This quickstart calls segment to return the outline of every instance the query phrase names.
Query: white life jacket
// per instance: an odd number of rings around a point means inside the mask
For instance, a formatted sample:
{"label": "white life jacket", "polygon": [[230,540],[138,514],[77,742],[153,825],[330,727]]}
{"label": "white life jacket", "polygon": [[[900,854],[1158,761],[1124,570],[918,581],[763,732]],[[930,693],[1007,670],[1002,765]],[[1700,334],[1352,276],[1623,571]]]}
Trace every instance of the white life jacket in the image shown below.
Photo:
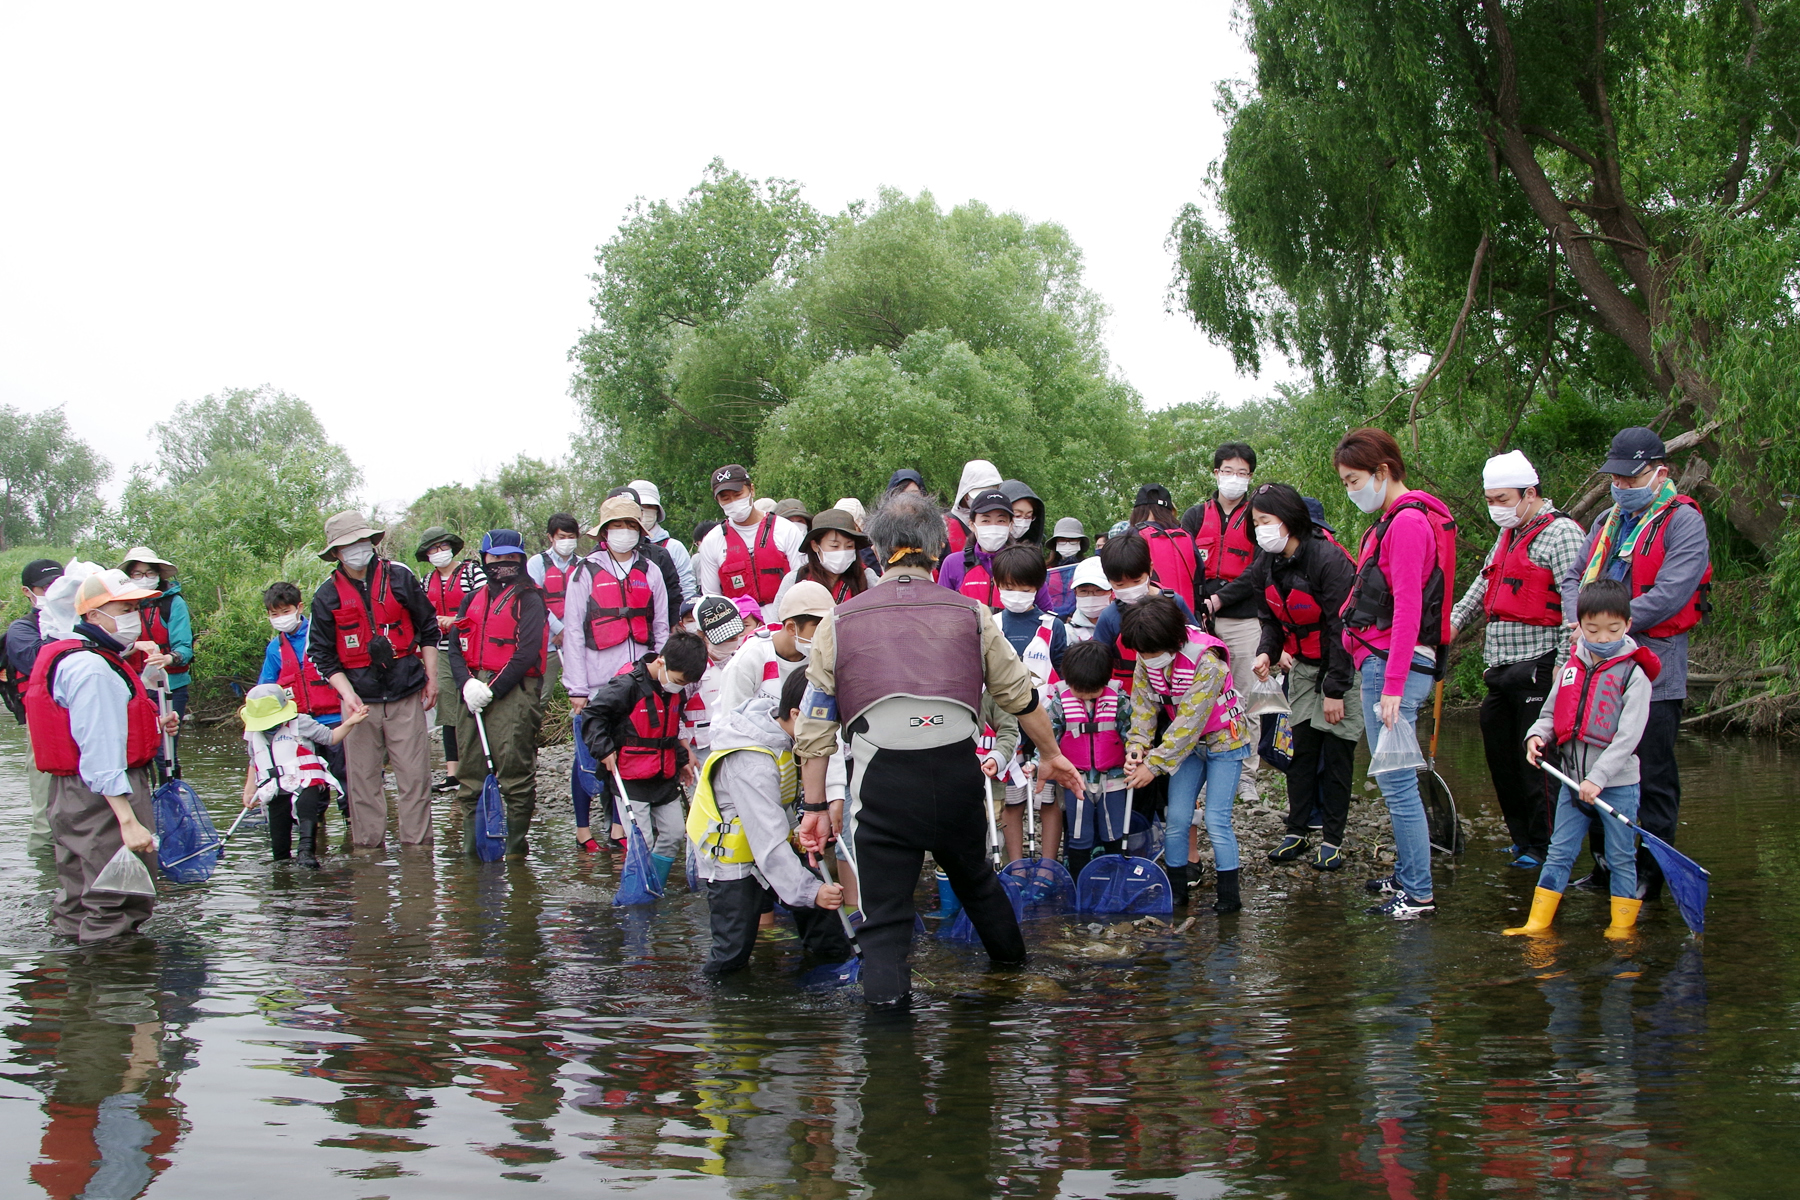
{"label": "white life jacket", "polygon": [[297,718],[269,730],[247,731],[244,735],[258,782],[265,783],[274,772],[279,790],[296,796],[307,787],[322,786],[341,794],[344,788],[326,767],[323,760],[299,733]]}

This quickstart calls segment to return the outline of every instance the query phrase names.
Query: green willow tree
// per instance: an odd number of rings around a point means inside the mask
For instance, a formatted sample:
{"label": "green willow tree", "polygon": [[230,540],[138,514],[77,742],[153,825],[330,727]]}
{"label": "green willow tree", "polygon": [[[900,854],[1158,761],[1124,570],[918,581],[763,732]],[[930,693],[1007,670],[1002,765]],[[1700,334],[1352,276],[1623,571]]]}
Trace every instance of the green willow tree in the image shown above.
{"label": "green willow tree", "polygon": [[73,433],[61,408],[39,413],[24,413],[8,405],[0,405],[0,549],[31,543],[62,546],[90,530],[102,508],[97,488],[111,476],[111,465]]}
{"label": "green willow tree", "polygon": [[574,385],[594,429],[589,457],[611,478],[637,473],[657,480],[677,521],[711,512],[704,481],[710,468],[728,460],[755,463],[759,490],[823,505],[845,495],[875,498],[896,466],[917,466],[935,487],[948,493],[965,459],[989,457],[1008,475],[1028,479],[1055,511],[1098,519],[1136,487],[1126,476],[1139,459],[1140,404],[1133,390],[1113,377],[1099,337],[1105,309],[1082,281],[1081,254],[1063,229],[969,203],[944,212],[927,193],[913,198],[890,190],[827,221],[805,205],[791,183],[746,180],[717,164],[681,205],[640,203],[599,257],[595,302],[598,323],[573,351],[580,366]]}
{"label": "green willow tree", "polygon": [[[1190,206],[1174,225],[1177,301],[1248,370],[1273,346],[1349,397],[1345,418],[1411,425],[1448,405],[1488,449],[1508,446],[1535,408],[1571,392],[1628,408],[1640,397],[1667,432],[1695,429],[1704,458],[1688,464],[1687,481],[1701,487],[1714,462],[1729,522],[1767,556],[1779,552],[1786,534],[1782,493],[1800,482],[1800,451],[1775,445],[1799,415],[1794,326],[1800,198],[1792,169],[1800,153],[1800,4],[1760,0],[1429,0],[1401,7],[1364,0],[1248,0],[1244,10],[1257,68],[1253,87],[1220,96],[1230,133],[1212,177],[1223,229]],[[1406,386],[1395,382],[1415,359],[1431,363]]]}

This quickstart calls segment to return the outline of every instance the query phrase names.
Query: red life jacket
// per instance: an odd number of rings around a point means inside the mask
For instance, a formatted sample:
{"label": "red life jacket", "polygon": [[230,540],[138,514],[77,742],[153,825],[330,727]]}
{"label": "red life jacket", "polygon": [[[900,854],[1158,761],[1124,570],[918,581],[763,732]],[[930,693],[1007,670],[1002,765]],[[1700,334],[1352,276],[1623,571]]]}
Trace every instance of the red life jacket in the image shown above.
{"label": "red life jacket", "polygon": [[[154,641],[163,653],[170,653],[171,635],[164,606],[172,607],[174,596],[164,595],[143,602],[140,608],[142,625],[140,639]],[[139,653],[125,658],[135,669],[140,671],[147,656]],[[186,673],[192,670],[191,660],[185,665],[171,664],[168,669],[174,673]]]}
{"label": "red life jacket", "polygon": [[299,712],[316,716],[341,713],[341,698],[335,688],[321,676],[310,658],[297,655],[287,634],[277,633],[277,638],[281,664],[277,682],[292,694]]}
{"label": "red life jacket", "polygon": [[1108,771],[1124,767],[1125,742],[1118,718],[1123,692],[1116,686],[1109,684],[1091,705],[1075,696],[1064,682],[1052,685],[1051,694],[1060,703],[1066,729],[1059,743],[1061,750],[1080,771]]}
{"label": "red life jacket", "polygon": [[147,766],[155,757],[160,747],[159,713],[156,702],[150,698],[137,675],[129,670],[119,655],[77,637],[54,641],[40,648],[24,698],[36,769],[50,775],[73,776],[79,774],[80,748],[73,736],[69,711],[53,699],[54,674],[59,663],[73,652],[97,653],[126,683],[130,693],[126,708],[127,728],[126,764],[129,769]]}
{"label": "red life jacket", "polygon": [[676,773],[680,720],[683,707],[680,695],[662,693],[653,679],[646,679],[640,687],[638,698],[627,715],[625,726],[619,735],[618,768],[621,778],[638,780],[672,778]]}
{"label": "red life jacket", "polygon": [[427,596],[441,624],[450,625],[459,611],[466,592],[465,582],[468,565],[466,561],[457,563],[447,579],[435,568],[431,569],[426,580],[425,588]]}
{"label": "red life jacket", "polygon": [[1227,517],[1216,498],[1206,503],[1195,542],[1202,555],[1201,565],[1204,579],[1208,581],[1227,581],[1237,578],[1251,563],[1257,550],[1250,517],[1251,506],[1245,497]]}
{"label": "red life jacket", "polygon": [[543,560],[544,578],[541,587],[549,614],[560,620],[565,616],[565,596],[569,577],[577,560],[572,560],[569,568],[558,567],[550,553],[546,552],[540,556]]}
{"label": "red life jacket", "polygon": [[1152,578],[1158,586],[1181,597],[1191,610],[1196,607],[1196,591],[1200,562],[1198,546],[1193,536],[1179,526],[1164,526],[1151,521],[1139,527],[1138,532],[1147,542],[1152,564]]}
{"label": "red life jacket", "polygon": [[774,535],[776,518],[770,513],[764,517],[752,547],[747,545],[735,527],[728,520],[723,527],[725,552],[719,573],[722,594],[728,599],[747,594],[753,595],[760,605],[767,605],[773,601],[782,579],[790,568],[789,556],[775,542]]}
{"label": "red life jacket", "polygon": [[[1641,595],[1653,587],[1665,557],[1668,524],[1681,504],[1699,510],[1698,502],[1685,495],[1677,495],[1674,501],[1653,518],[1651,527],[1638,542],[1638,548],[1631,562],[1630,582],[1633,597]],[[1713,571],[1710,560],[1700,583],[1681,610],[1661,623],[1643,631],[1640,636],[1666,638],[1685,633],[1699,624],[1711,608],[1709,597]]]}
{"label": "red life jacket", "polygon": [[[1282,625],[1285,633],[1284,650],[1302,661],[1316,663],[1324,661],[1325,653],[1322,637],[1324,611],[1319,601],[1311,592],[1311,581],[1302,573],[1297,573],[1300,581],[1286,593],[1281,592],[1272,562],[1264,597],[1272,613]],[[1319,536],[1348,560],[1350,555],[1330,534],[1318,529]],[[1273,562],[1283,561],[1278,557],[1274,557]]]}
{"label": "red life jacket", "polygon": [[[516,583],[497,590],[491,586],[483,586],[473,594],[458,626],[459,643],[465,663],[470,671],[500,672],[510,663],[519,640],[520,608],[525,589]],[[526,670],[526,677],[542,677],[547,657],[547,627],[546,637],[541,639],[535,663]]]}
{"label": "red life jacket", "polygon": [[591,579],[585,618],[586,641],[590,649],[607,649],[629,640],[647,646],[651,642],[654,598],[649,579],[650,562],[639,552],[633,559],[623,580],[616,577],[604,564],[590,563],[586,566]]}
{"label": "red life jacket", "polygon": [[1373,626],[1382,630],[1391,627],[1394,613],[1393,593],[1379,565],[1381,542],[1392,523],[1403,510],[1418,510],[1428,519],[1436,542],[1436,556],[1424,583],[1418,643],[1438,650],[1436,670],[1444,667],[1443,649],[1452,641],[1451,606],[1445,601],[1454,589],[1456,523],[1440,500],[1426,493],[1414,492],[1396,504],[1364,534],[1358,575],[1342,611],[1347,637],[1355,636],[1353,631]]}
{"label": "red life jacket", "polygon": [[1639,646],[1633,651],[1591,666],[1572,649],[1559,678],[1554,714],[1554,734],[1559,746],[1576,739],[1596,747],[1608,747],[1616,735],[1625,691],[1634,672],[1641,668],[1653,683],[1661,671],[1660,658],[1647,647]]}
{"label": "red life jacket", "polygon": [[1551,570],[1532,561],[1529,556],[1530,544],[1562,514],[1549,508],[1522,526],[1501,531],[1492,560],[1481,571],[1488,584],[1483,597],[1483,608],[1489,620],[1507,621],[1535,626],[1557,626],[1563,622],[1563,606],[1559,583]]}
{"label": "red life jacket", "polygon": [[969,530],[958,517],[946,514],[944,518],[947,541],[945,556],[963,551],[969,539]]}
{"label": "red life jacket", "polygon": [[835,580],[829,583],[819,578],[810,568],[810,564],[796,576],[795,582],[810,581],[818,582],[827,589],[835,603],[841,603],[850,598],[852,593],[849,581],[851,572],[863,570],[863,565],[860,560],[855,562]]}
{"label": "red life jacket", "polygon": [[965,573],[958,590],[962,594],[979,601],[992,609],[1000,608],[999,590],[987,564],[981,561],[973,550],[965,551]]}
{"label": "red life jacket", "polygon": [[371,665],[370,645],[376,636],[386,636],[396,659],[415,653],[415,632],[410,612],[392,592],[390,575],[393,567],[386,559],[372,559],[368,583],[374,606],[373,622],[356,586],[341,569],[333,572],[339,603],[335,613],[337,651],[340,663],[346,668],[365,668]]}

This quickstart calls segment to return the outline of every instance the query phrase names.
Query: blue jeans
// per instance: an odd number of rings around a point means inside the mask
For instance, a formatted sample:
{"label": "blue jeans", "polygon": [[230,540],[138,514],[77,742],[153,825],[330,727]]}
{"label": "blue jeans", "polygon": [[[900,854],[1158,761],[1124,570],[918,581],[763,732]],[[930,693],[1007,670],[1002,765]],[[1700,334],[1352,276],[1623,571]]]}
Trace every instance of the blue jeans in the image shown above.
{"label": "blue jeans", "polygon": [[[1603,833],[1606,864],[1610,872],[1610,893],[1616,897],[1633,898],[1637,895],[1636,860],[1636,833],[1626,825],[1590,806],[1578,802],[1568,786],[1562,786],[1559,792],[1550,847],[1536,886],[1550,891],[1563,892],[1590,827],[1590,816],[1599,822]],[[1635,783],[1603,788],[1599,799],[1635,820],[1639,809],[1640,786]]]}
{"label": "blue jeans", "polygon": [[[1428,825],[1418,785],[1417,771],[1409,769],[1384,773],[1374,776],[1388,807],[1396,851],[1396,877],[1401,888],[1414,900],[1433,899]],[[1372,753],[1384,727],[1377,713],[1388,661],[1370,654],[1361,667],[1362,695],[1366,735]],[[1423,671],[1410,671],[1401,698],[1398,721],[1415,726],[1419,708],[1434,686],[1435,680]]]}
{"label": "blue jeans", "polygon": [[1206,794],[1204,810],[1205,829],[1214,851],[1216,870],[1236,870],[1239,866],[1239,852],[1233,824],[1233,804],[1243,765],[1255,750],[1252,744],[1229,751],[1209,753],[1203,745],[1196,747],[1170,777],[1165,830],[1164,861],[1167,866],[1185,866],[1197,798],[1204,783]]}

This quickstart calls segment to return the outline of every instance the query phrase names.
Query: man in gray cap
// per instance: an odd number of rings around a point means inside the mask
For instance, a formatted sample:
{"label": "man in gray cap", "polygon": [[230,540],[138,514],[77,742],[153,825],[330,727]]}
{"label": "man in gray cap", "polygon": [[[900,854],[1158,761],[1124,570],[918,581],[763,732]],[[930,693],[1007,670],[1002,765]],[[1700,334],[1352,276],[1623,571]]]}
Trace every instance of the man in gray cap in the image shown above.
{"label": "man in gray cap", "polygon": [[[1022,964],[1026,947],[1008,897],[984,854],[988,789],[975,747],[983,688],[1003,710],[1013,714],[1044,756],[1040,777],[1079,789],[1082,777],[1061,753],[1029,673],[981,602],[934,583],[930,574],[946,539],[941,511],[927,497],[903,491],[890,493],[866,529],[888,571],[879,583],[828,612],[815,630],[795,748],[805,788],[800,838],[803,848],[820,852],[838,827],[847,840],[862,892],[865,997],[872,1006],[902,1006],[909,999],[909,953],[914,917],[912,898],[926,850],[943,869],[996,964]],[[826,776],[829,759],[837,751],[840,726],[850,740],[853,774],[839,823],[828,816]]]}
{"label": "man in gray cap", "polygon": [[[1637,748],[1640,771],[1640,823],[1653,834],[1673,843],[1679,822],[1680,782],[1674,751],[1687,689],[1689,632],[1706,613],[1712,573],[1706,524],[1695,500],[1676,491],[1662,438],[1646,427],[1628,427],[1617,434],[1600,472],[1612,477],[1613,506],[1596,518],[1580,554],[1560,581],[1565,620],[1573,626],[1580,587],[1599,578],[1625,581],[1632,591],[1630,636],[1656,653],[1662,668],[1653,685],[1648,721]],[[1640,899],[1655,897],[1663,878],[1653,858],[1640,848],[1637,863]],[[1603,854],[1597,852],[1595,872],[1575,885],[1608,890]]]}
{"label": "man in gray cap", "polygon": [[[5,633],[3,667],[6,677],[7,703],[20,723],[26,723],[23,694],[44,639],[40,624],[41,610],[48,587],[63,574],[63,567],[52,559],[38,559],[27,564],[21,574],[22,590],[32,607],[24,616],[11,622]],[[27,850],[34,852],[51,847],[52,837],[47,814],[52,777],[36,769],[35,762],[29,755],[27,761],[32,815]]]}
{"label": "man in gray cap", "polygon": [[434,704],[439,631],[436,612],[417,578],[403,564],[376,556],[385,531],[372,528],[359,513],[346,510],[326,522],[326,545],[319,558],[337,565],[312,598],[309,655],[318,670],[339,692],[346,715],[368,708],[369,716],[352,729],[345,742],[352,840],[357,849],[377,849],[384,841],[387,819],[382,765],[391,765],[395,777],[400,840],[407,845],[431,842],[429,731],[425,712]]}

